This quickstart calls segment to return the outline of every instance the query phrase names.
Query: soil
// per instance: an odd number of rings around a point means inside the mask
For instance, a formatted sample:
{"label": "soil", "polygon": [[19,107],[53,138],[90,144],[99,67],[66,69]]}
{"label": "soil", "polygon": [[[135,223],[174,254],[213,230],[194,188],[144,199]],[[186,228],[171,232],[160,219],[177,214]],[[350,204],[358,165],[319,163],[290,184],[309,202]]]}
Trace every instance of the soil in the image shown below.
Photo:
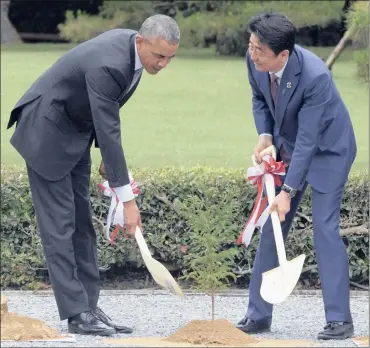
{"label": "soil", "polygon": [[182,342],[194,344],[218,344],[223,346],[228,345],[239,347],[253,343],[257,343],[256,339],[244,333],[240,330],[234,327],[231,323],[224,319],[218,319],[216,320],[195,320],[191,321],[178,331],[164,340],[164,341],[175,342]]}
{"label": "soil", "polygon": [[5,297],[3,296],[1,296],[1,317],[4,313],[5,315],[8,311],[7,301]]}
{"label": "soil", "polygon": [[361,337],[353,337],[352,339],[356,344],[357,346],[362,347],[369,347],[369,336],[365,336]]}
{"label": "soil", "polygon": [[167,338],[153,337],[111,338],[113,339],[105,339],[103,343],[121,346],[134,345],[138,347],[308,347],[319,346],[312,341],[304,340],[278,340],[260,339],[252,337],[235,328],[231,323],[224,319],[218,319],[213,321],[203,320],[195,320],[191,321],[182,328]]}
{"label": "soil", "polygon": [[[157,337],[132,337],[134,338],[110,339],[105,339],[103,343],[114,345],[114,347],[127,347],[128,345],[136,347],[151,348],[155,347],[162,348],[166,347],[170,348],[177,347],[191,347],[195,348],[206,347],[221,348],[219,347],[228,348],[235,348],[235,346],[206,345],[205,344],[197,345],[188,343],[180,342],[169,342]],[[248,345],[244,345],[243,347],[310,347],[320,347],[320,345],[312,341],[306,340],[290,340],[258,339],[258,343],[252,343]]]}
{"label": "soil", "polygon": [[65,337],[60,335],[57,330],[49,327],[40,320],[24,316],[21,316],[14,313],[8,312],[7,302],[5,297],[1,296],[1,341],[6,340],[24,341],[33,340],[41,340],[60,339]]}

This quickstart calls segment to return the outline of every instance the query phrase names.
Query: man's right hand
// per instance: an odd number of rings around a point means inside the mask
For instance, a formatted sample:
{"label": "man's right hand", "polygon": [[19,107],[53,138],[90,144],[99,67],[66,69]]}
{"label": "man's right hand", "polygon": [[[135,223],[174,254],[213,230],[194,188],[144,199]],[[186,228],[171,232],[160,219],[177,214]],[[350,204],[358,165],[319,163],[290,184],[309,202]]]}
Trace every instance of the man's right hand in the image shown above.
{"label": "man's right hand", "polygon": [[127,231],[131,236],[135,237],[135,233],[137,225],[142,231],[142,224],[141,219],[140,212],[137,206],[135,199],[125,202],[123,202],[124,210],[124,221],[125,227]]}
{"label": "man's right hand", "polygon": [[102,160],[99,168],[99,174],[106,180],[107,180],[107,176],[105,168],[103,161]]}
{"label": "man's right hand", "polygon": [[256,161],[258,164],[262,163],[262,159],[260,155],[261,152],[268,147],[272,145],[272,136],[268,135],[260,135],[259,138],[258,142],[255,148],[254,149],[254,153]]}

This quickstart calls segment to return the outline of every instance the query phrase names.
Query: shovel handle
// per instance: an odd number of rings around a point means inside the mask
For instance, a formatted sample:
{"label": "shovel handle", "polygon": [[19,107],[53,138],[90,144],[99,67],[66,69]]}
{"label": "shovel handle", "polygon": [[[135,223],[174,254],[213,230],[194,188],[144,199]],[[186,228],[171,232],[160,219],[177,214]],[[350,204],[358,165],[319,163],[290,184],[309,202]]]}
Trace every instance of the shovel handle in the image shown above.
{"label": "shovel handle", "polygon": [[[271,212],[271,217],[273,230],[279,263],[281,264],[287,261],[285,248],[281,226],[280,220],[277,211]],[[271,205],[275,198],[275,185],[274,180],[271,174],[265,174],[264,176],[266,189],[269,205]],[[265,149],[259,154],[262,156],[269,155],[276,159],[276,150],[273,144]],[[253,154],[252,159],[254,165],[258,165],[255,158]]]}
{"label": "shovel handle", "polygon": [[138,225],[136,228],[135,234],[135,238],[138,244],[139,248],[141,252],[142,255],[144,253],[151,257],[151,254],[149,249],[148,248],[144,238],[140,229]]}
{"label": "shovel handle", "polygon": [[[287,261],[285,247],[283,237],[280,220],[277,211],[271,212],[271,217],[274,235],[278,258],[280,265]],[[271,205],[275,198],[275,185],[274,180],[271,174],[264,174],[265,181],[265,185],[269,203]]]}
{"label": "shovel handle", "polygon": [[[276,149],[274,145],[271,145],[260,152],[260,156],[263,157],[265,155],[269,155],[276,159]],[[258,164],[256,161],[255,155],[253,153],[252,157],[252,161],[255,166],[259,165]]]}

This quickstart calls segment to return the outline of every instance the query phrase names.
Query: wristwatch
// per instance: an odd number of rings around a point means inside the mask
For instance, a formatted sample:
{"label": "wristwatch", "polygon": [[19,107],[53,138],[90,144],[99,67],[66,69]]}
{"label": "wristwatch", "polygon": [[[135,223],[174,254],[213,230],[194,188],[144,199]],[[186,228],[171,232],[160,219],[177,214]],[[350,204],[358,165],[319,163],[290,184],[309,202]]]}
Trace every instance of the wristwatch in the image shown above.
{"label": "wristwatch", "polygon": [[288,193],[289,197],[292,198],[296,195],[297,191],[297,190],[292,188],[289,186],[285,184],[283,184],[283,187],[282,185],[281,190],[287,193]]}

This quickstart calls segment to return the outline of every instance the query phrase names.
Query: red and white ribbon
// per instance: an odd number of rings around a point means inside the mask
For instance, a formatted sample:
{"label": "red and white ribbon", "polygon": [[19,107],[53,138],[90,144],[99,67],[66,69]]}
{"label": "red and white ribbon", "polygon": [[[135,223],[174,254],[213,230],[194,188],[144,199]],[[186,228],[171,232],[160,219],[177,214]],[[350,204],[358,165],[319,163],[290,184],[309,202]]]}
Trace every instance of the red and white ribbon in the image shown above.
{"label": "red and white ribbon", "polygon": [[268,175],[273,177],[276,186],[281,186],[282,184],[280,176],[286,174],[284,162],[277,162],[271,155],[265,155],[261,164],[247,169],[247,179],[255,186],[257,186],[257,197],[250,217],[244,227],[236,242],[238,244],[244,243],[247,248],[249,245],[256,227],[260,227],[261,232],[264,225],[269,215],[268,209],[264,209],[268,203],[267,196],[262,199],[265,179]]}
{"label": "red and white ribbon", "polygon": [[[124,211],[123,202],[119,200],[119,199],[114,189],[110,187],[107,180],[99,185],[104,195],[108,197],[112,197],[110,206],[108,212],[106,228],[106,237],[113,245],[117,235],[120,229],[124,227]],[[133,178],[130,172],[129,173],[130,184],[135,197],[137,197],[140,192],[137,182]],[[111,234],[110,229],[111,225],[117,226]]]}

